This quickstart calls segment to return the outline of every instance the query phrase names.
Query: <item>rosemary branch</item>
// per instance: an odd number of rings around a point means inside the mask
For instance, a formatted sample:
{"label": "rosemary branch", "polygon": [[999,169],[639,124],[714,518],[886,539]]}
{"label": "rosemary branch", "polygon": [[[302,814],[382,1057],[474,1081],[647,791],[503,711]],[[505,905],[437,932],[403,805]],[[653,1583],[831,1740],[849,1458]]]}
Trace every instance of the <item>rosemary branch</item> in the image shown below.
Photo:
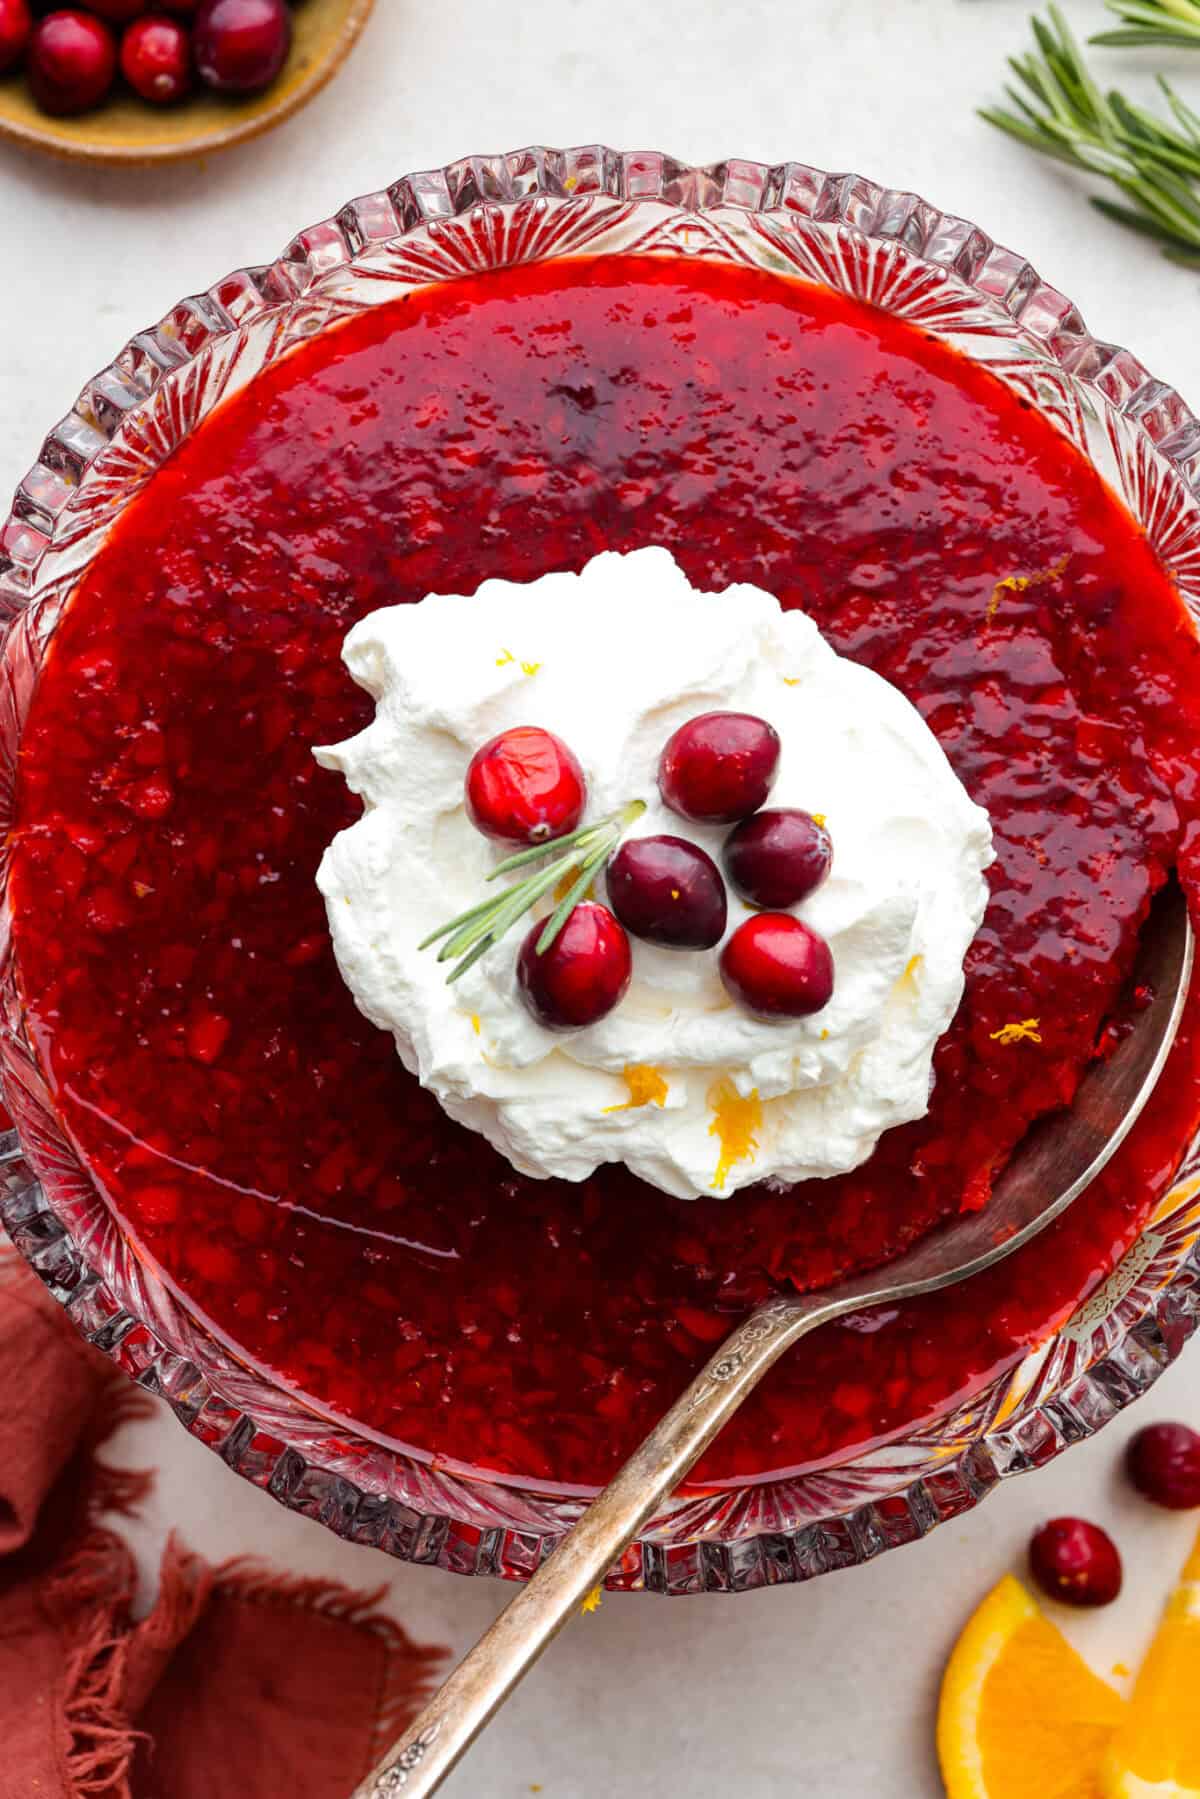
{"label": "rosemary branch", "polygon": [[444,939],[437,961],[456,963],[447,978],[450,985],[493,947],[542,897],[570,879],[570,884],[544,926],[536,946],[538,955],[545,954],[555,941],[571,913],[618,846],[627,829],[646,809],[640,799],[601,820],[568,834],[514,854],[498,864],[487,876],[488,882],[552,856],[550,863],[497,894],[487,897],[435,930],[418,947],[423,950]]}
{"label": "rosemary branch", "polygon": [[[1080,49],[1056,4],[1048,5],[1048,23],[1035,15],[1031,21],[1037,49],[1009,60],[1020,86],[1005,89],[1014,110],[999,106],[980,109],[980,117],[1037,151],[1107,180],[1124,195],[1127,204],[1092,195],[1090,203],[1107,217],[1156,241],[1169,259],[1191,266],[1200,266],[1200,118],[1161,75],[1158,79],[1172,116],[1169,121],[1130,102],[1117,91],[1103,93],[1090,73]],[[1200,20],[1198,0],[1170,0],[1175,7],[1186,6]],[[1149,6],[1151,0],[1110,0],[1115,7]]]}
{"label": "rosemary branch", "polygon": [[1089,41],[1097,45],[1130,47],[1149,46],[1200,49],[1200,0],[1106,0],[1107,10],[1126,22],[1123,26],[1094,34]]}

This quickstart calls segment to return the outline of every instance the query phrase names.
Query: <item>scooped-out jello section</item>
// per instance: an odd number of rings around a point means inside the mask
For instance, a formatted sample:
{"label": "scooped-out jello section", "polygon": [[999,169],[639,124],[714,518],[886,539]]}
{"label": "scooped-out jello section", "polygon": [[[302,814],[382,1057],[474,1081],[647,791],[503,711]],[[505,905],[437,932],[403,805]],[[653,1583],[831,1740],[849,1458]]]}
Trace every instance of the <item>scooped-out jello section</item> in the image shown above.
{"label": "scooped-out jello section", "polygon": [[[697,592],[664,548],[595,557],[581,573],[549,574],[526,586],[490,580],[473,596],[434,596],[369,615],[350,632],[344,658],[377,707],[371,725],[347,743],[316,752],[366,803],[362,818],[335,838],[318,872],[340,970],[364,1014],[393,1035],[402,1060],[456,1120],[480,1132],[523,1174],[582,1180],[610,1161],[682,1200],[770,1179],[789,1183],[844,1173],[866,1161],[884,1130],[926,1113],[934,1048],[962,999],[964,957],[985,910],[992,845],[987,815],[971,801],[915,707],[882,677],[832,650],[809,617],[752,586]],[[565,830],[518,849],[476,827],[467,776],[481,745],[548,730],[580,767]],[[628,940],[629,979],[594,1023],[552,1018],[522,1002],[522,941],[536,973],[543,924],[569,930],[575,904],[616,906],[611,928]],[[723,866],[745,820],[810,819],[809,837],[829,845],[819,879],[794,908],[762,909],[727,887]],[[769,918],[814,935],[833,971],[798,1013],[770,982],[756,1005],[727,974],[746,960],[744,924]],[[670,940],[688,876],[668,877],[659,912],[639,898],[639,865],[665,843],[683,867],[692,849],[711,873],[723,927],[703,948]],[[745,795],[692,793],[722,758],[677,741],[699,722],[728,718],[772,740],[760,785]],[[430,953],[430,937],[453,915],[463,916],[462,967]],[[492,942],[480,909],[491,892],[506,932]],[[542,779],[538,763],[513,770],[516,788]],[[738,747],[725,758],[736,777],[746,758]],[[688,816],[707,803],[721,820]],[[755,878],[743,850],[741,887]]]}
{"label": "scooped-out jello section", "polygon": [[[1186,852],[1200,782],[1200,667],[1190,619],[1151,546],[1084,458],[1002,381],[924,332],[830,291],[704,258],[611,258],[513,266],[380,304],[286,355],[197,427],[125,511],[58,622],[24,733],[11,855],[12,954],[32,1038],[72,1144],[146,1256],[244,1358],[334,1413],[427,1456],[554,1486],[587,1486],[607,1476],[755,1300],[885,1261],[962,1206],[987,1206],[993,1175],[1033,1119],[1070,1100],[1081,1069],[1105,1047],[1151,893]],[[714,1447],[697,1479],[749,1478],[820,1459],[929,1415],[1038,1341],[1112,1266],[1170,1180],[1200,1107],[1190,1024],[1148,1112],[1109,1170],[1050,1235],[963,1293],[827,1331],[777,1369]],[[552,1068],[602,1102],[583,1139],[564,1130],[552,1151],[599,1164],[580,1179],[525,1173],[403,1065],[392,1016],[365,1017],[339,967],[318,872],[332,844],[390,828],[385,787],[370,812],[312,748],[362,744],[393,675],[366,692],[341,659],[399,607],[417,621],[456,606],[467,623],[444,648],[444,810],[430,846],[441,889],[384,944],[423,999],[401,1028],[461,1105],[477,1081],[490,1130],[522,1135],[505,1082]],[[775,1057],[825,1071],[831,1104],[860,1024],[890,1043],[889,1006],[910,1019],[937,996],[911,1067],[933,1055],[924,1115],[856,1122],[840,1174],[745,1180],[776,1148],[759,1121]],[[420,950],[426,935],[537,874],[546,842],[591,830],[636,799],[644,804],[549,952],[523,952],[568,894],[546,893],[448,989],[445,977],[474,951],[468,923]],[[986,912],[972,937],[969,867],[949,848],[936,893],[961,893],[953,947],[934,931],[908,988],[894,937],[857,962],[838,936],[919,891],[944,839],[984,855],[983,814],[994,842]],[[715,1005],[643,1053],[643,1002],[686,983]],[[611,554],[661,573],[634,604],[586,601]],[[604,1157],[654,1125],[661,1174],[686,1174],[687,1198]],[[920,857],[888,820],[918,811],[903,773],[910,749],[921,782]],[[789,704],[793,646],[816,660],[811,713]],[[546,576],[557,599],[544,634],[513,628]],[[686,1065],[708,1023],[734,1034],[702,1074]],[[907,709],[891,740],[855,682]],[[675,1139],[677,1072],[706,1110]],[[706,1084],[731,1070],[718,1133]],[[521,1139],[522,1160],[550,1153],[540,1124]],[[567,977],[595,957],[606,978],[592,987]]]}

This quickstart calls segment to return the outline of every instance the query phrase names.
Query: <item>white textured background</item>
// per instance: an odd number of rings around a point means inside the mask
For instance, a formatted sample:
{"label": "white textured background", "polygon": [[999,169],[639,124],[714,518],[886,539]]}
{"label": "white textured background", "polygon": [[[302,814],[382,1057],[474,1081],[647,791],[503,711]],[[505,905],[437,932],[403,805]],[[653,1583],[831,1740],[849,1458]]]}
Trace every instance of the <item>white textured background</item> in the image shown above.
{"label": "white textured background", "polygon": [[[1176,270],[1080,204],[1068,174],[1027,154],[974,119],[972,107],[997,89],[1005,55],[1027,42],[1024,0],[549,0],[381,0],[365,41],[341,77],[308,111],[268,139],[194,167],[159,173],[83,172],[0,146],[0,490],[11,490],[80,386],[137,329],[238,264],[269,260],[296,230],[333,212],[350,196],[469,152],[599,140],[706,161],[728,154],[856,169],[970,217],[1025,254],[1079,303],[1093,331],[1123,343],[1200,406],[1200,277]],[[546,1799],[724,1798],[925,1799],[940,1792],[932,1752],[932,1709],[941,1663],[959,1625],[986,1586],[1020,1558],[1029,1527],[1055,1511],[1084,1511],[1110,1524],[1127,1554],[1128,1592],[1113,1609],[1070,1626],[1098,1669],[1136,1660],[1193,1527],[1128,1499],[1114,1470],[1131,1418],[1040,1474],[1007,1485],[970,1518],[864,1569],[756,1595],[673,1600],[610,1597],[598,1615],[576,1622],[446,1789],[456,1799],[519,1799],[539,1784]],[[170,1527],[211,1556],[258,1549],[285,1565],[370,1583],[392,1572],[394,1610],[415,1633],[465,1650],[506,1597],[501,1585],[389,1564],[373,1552],[347,1547],[239,1482],[164,1415],[122,1444],[130,1461],[159,1463],[161,1478],[138,1542],[150,1568]],[[1200,1424],[1200,1347],[1137,1410],[1136,1421],[1181,1414]],[[1104,66],[1130,88],[1140,85],[1154,54],[1106,52]],[[1100,0],[1067,0],[1066,12],[1081,29],[1101,19]],[[1200,55],[1177,64],[1194,104],[1200,103]]]}

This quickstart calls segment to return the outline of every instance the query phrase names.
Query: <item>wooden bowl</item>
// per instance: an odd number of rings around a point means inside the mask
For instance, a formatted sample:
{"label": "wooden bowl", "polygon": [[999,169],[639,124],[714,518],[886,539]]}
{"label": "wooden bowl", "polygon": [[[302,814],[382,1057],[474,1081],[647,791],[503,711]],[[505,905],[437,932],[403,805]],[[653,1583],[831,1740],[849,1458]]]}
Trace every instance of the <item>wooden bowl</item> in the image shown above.
{"label": "wooden bowl", "polygon": [[226,98],[199,87],[190,99],[176,107],[156,108],[136,98],[118,81],[111,98],[98,109],[74,118],[53,118],[37,110],[21,73],[0,80],[0,136],[69,159],[101,164],[145,165],[185,160],[233,146],[270,129],[298,110],[330,80],[360,36],[375,0],[306,0],[295,10],[293,46],[283,71],[268,90],[242,99]]}

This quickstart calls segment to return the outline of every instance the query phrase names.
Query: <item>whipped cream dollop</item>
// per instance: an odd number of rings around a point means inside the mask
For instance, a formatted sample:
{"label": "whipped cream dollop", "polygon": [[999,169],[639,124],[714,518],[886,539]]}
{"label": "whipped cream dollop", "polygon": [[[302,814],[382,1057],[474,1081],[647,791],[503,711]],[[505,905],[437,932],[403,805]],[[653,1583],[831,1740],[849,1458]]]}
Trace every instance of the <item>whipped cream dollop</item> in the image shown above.
{"label": "whipped cream dollop", "polygon": [[[364,816],[331,843],[318,870],[340,971],[364,1015],[393,1034],[401,1059],[455,1119],[481,1133],[524,1174],[580,1180],[610,1160],[679,1198],[733,1191],[768,1177],[788,1182],[846,1172],[868,1158],[882,1132],[927,1111],[933,1049],[962,999],[964,955],[983,918],[992,845],[988,815],[971,801],[917,710],[881,676],[835,653],[808,617],[747,584],[715,594],[695,591],[665,548],[597,555],[580,574],[550,574],[527,586],[490,579],[472,596],[439,596],[374,612],[352,628],[343,650],[349,673],[376,701],[375,719],[358,737],[314,753],[364,800]],[[506,853],[470,825],[462,783],[470,757],[488,739],[512,725],[535,724],[558,734],[578,756],[588,778],[588,818],[599,818],[638,798],[647,807],[631,834],[687,836],[718,861],[726,828],[691,825],[664,807],[655,784],[659,755],[670,734],[693,716],[719,708],[763,716],[778,732],[783,750],[769,805],[800,807],[824,818],[834,846],[832,874],[795,912],[830,942],[835,966],[834,996],[820,1014],[779,1024],[757,1020],[732,1001],[719,979],[717,952],[675,951],[633,940],[633,980],[626,998],[601,1022],[568,1035],[543,1029],[521,1002],[514,968],[531,916],[452,986],[423,938],[483,896],[485,876]],[[750,915],[731,890],[728,931]]]}

